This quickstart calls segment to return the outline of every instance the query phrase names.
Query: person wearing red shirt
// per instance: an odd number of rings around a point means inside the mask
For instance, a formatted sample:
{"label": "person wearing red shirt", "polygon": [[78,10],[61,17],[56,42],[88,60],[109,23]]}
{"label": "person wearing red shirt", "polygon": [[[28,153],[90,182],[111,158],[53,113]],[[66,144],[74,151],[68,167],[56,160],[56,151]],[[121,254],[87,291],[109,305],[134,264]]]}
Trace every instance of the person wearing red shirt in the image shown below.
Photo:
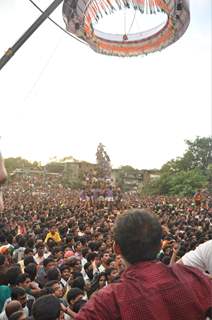
{"label": "person wearing red shirt", "polygon": [[150,213],[140,210],[135,210],[119,216],[114,227],[114,238],[115,242],[114,246],[116,254],[121,254],[126,264],[126,270],[122,273],[121,278],[119,283],[111,284],[101,290],[91,298],[74,318],[76,320],[116,320],[120,319],[125,320],[186,320],[190,319],[195,320],[205,320],[207,316],[211,316],[212,298],[212,282],[198,270],[194,268],[176,264],[172,266],[168,266],[155,260],[161,246],[162,230],[158,219]]}

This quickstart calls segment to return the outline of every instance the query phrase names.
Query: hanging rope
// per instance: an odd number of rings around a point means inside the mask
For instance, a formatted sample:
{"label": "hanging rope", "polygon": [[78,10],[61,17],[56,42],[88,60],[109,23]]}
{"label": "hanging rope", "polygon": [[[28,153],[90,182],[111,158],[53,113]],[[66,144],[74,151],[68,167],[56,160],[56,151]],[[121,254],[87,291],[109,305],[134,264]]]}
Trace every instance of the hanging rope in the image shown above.
{"label": "hanging rope", "polygon": [[134,16],[130,26],[127,34],[129,34],[133,26],[135,19],[137,10],[135,8],[134,12]]}

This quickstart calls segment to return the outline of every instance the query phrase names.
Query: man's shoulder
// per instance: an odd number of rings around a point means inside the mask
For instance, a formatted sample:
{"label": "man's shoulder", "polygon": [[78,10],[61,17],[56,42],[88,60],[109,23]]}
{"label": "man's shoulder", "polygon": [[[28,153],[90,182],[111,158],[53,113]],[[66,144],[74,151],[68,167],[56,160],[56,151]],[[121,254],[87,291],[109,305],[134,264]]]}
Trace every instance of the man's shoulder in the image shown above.
{"label": "man's shoulder", "polygon": [[212,239],[210,240],[209,240],[205,242],[200,244],[197,248],[207,249],[206,250],[208,249],[211,250],[212,253]]}
{"label": "man's shoulder", "polygon": [[202,283],[204,283],[204,285],[209,285],[209,288],[210,286],[212,290],[212,286],[211,282],[207,276],[200,270],[195,267],[182,264],[174,264],[174,265],[170,267],[173,271],[175,274],[179,276],[179,278],[184,279],[192,280],[200,286],[201,286]]}
{"label": "man's shoulder", "polygon": [[194,273],[200,275],[204,274],[201,271],[194,267],[179,263],[175,263],[171,266],[168,266],[168,268],[173,270],[173,271],[177,273],[178,272],[183,274],[192,273],[190,274]]}
{"label": "man's shoulder", "polygon": [[116,306],[118,305],[115,292],[115,287],[116,289],[117,284],[111,284],[106,287],[100,290],[92,296],[90,300],[85,304],[77,315],[75,320],[94,320],[98,319],[107,320],[116,319],[120,319],[120,311],[118,307]]}
{"label": "man's shoulder", "polygon": [[95,297],[108,298],[106,297],[110,298],[114,298],[114,294],[115,296],[118,290],[119,291],[122,286],[122,283],[120,282],[116,282],[118,283],[112,283],[108,285],[100,290],[95,294]]}

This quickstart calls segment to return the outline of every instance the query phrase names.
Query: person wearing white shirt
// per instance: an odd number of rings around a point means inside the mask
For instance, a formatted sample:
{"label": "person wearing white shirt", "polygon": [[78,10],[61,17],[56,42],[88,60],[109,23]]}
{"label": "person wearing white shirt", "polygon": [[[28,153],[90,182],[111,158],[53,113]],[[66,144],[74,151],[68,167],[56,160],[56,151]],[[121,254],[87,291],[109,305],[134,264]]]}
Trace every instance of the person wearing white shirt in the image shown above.
{"label": "person wearing white shirt", "polygon": [[203,271],[209,273],[212,277],[212,240],[209,240],[205,242],[196,247],[196,249],[190,251],[183,256],[177,263],[181,263],[188,266],[195,267]]}
{"label": "person wearing white shirt", "polygon": [[1,312],[0,316],[0,320],[8,320],[8,318],[9,318],[11,314],[20,310],[22,310],[22,306],[21,303],[17,300],[13,300],[9,302],[8,303],[5,308],[5,310]]}
{"label": "person wearing white shirt", "polygon": [[38,241],[37,245],[36,243],[36,248],[37,252],[34,256],[34,258],[35,262],[39,265],[41,265],[46,258],[51,254],[49,253],[44,253],[45,249],[45,247],[42,241]]}

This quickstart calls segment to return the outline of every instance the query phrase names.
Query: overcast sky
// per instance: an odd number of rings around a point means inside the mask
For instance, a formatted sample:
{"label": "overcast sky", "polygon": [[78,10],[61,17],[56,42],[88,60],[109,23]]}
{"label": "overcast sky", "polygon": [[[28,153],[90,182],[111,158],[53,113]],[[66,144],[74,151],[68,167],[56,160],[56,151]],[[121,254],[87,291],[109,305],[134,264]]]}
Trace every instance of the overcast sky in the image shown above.
{"label": "overcast sky", "polygon": [[[211,56],[212,52],[211,37],[211,0],[190,0],[191,12],[191,22],[188,30],[178,42],[160,52],[143,57],[121,58],[101,55],[96,53],[88,47],[71,38],[49,21],[45,22],[0,72],[0,125],[1,147],[5,157],[14,156],[21,156],[31,160],[40,160],[45,161],[54,156],[62,157],[71,155],[80,160],[95,161],[95,153],[99,141],[104,144],[114,167],[128,164],[140,169],[159,168],[167,161],[183,154],[185,150],[184,139],[193,139],[197,136],[210,136],[212,131],[211,70]],[[0,53],[3,54],[6,49],[12,45],[40,14],[28,0],[0,0]],[[52,16],[56,20],[64,27],[60,6]],[[53,0],[34,0],[44,10]]]}

